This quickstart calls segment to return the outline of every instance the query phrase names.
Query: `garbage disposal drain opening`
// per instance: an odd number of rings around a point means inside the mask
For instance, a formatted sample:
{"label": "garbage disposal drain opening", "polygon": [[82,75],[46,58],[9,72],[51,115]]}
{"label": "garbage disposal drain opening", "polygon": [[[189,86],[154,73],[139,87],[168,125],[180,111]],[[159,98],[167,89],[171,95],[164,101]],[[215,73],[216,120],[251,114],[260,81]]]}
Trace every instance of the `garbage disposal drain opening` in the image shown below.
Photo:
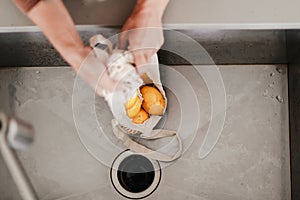
{"label": "garbage disposal drain opening", "polygon": [[112,164],[110,171],[110,176],[112,185],[115,190],[121,195],[127,198],[132,199],[141,199],[146,197],[152,194],[157,188],[160,182],[162,173],[160,165],[158,161],[150,159],[143,155],[127,150],[125,150],[116,157]]}
{"label": "garbage disposal drain opening", "polygon": [[147,189],[153,182],[155,173],[154,172],[154,168],[152,164],[148,159],[143,156],[139,155],[131,155],[127,157],[120,163],[117,174],[118,178],[118,179],[123,188],[130,192],[136,193],[141,192]]}

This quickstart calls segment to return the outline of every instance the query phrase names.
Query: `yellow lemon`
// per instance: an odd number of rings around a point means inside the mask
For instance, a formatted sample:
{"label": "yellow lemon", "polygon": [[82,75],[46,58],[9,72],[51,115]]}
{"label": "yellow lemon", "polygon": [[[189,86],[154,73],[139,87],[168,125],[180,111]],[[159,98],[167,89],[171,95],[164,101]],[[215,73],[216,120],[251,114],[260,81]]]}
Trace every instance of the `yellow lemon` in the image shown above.
{"label": "yellow lemon", "polygon": [[138,97],[135,102],[130,108],[126,109],[128,117],[131,118],[135,117],[140,111],[142,103],[139,97]]}
{"label": "yellow lemon", "polygon": [[135,105],[136,101],[138,101],[139,97],[137,91],[134,96],[135,97],[130,98],[127,102],[126,101],[125,108],[128,109]]}
{"label": "yellow lemon", "polygon": [[140,111],[133,119],[132,117],[132,122],[136,124],[141,124],[145,122],[143,121],[146,121],[149,117],[148,113],[142,109],[140,109]]}
{"label": "yellow lemon", "polygon": [[163,115],[163,114],[165,107],[165,101],[161,93],[154,87],[149,86],[145,86],[141,88],[141,92],[143,99],[142,106],[146,112],[147,112],[152,115]]}

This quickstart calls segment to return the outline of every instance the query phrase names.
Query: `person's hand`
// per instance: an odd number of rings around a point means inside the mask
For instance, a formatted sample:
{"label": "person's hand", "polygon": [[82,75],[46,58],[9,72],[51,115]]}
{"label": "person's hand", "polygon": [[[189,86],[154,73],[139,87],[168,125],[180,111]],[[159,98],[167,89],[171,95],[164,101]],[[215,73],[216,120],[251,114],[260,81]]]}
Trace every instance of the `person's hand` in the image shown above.
{"label": "person's hand", "polygon": [[152,55],[157,52],[162,45],[164,41],[162,27],[162,18],[163,12],[167,4],[167,0],[156,1],[150,0],[138,0],[136,5],[131,15],[127,20],[124,25],[120,34],[119,41],[120,39],[120,47],[124,49],[129,44],[129,49],[133,54],[136,66],[138,67],[148,63]]}
{"label": "person's hand", "polygon": [[[131,65],[132,59],[129,55],[124,54],[120,52],[115,52],[112,54],[108,54],[107,51],[97,48],[85,47],[85,50],[79,52],[80,56],[76,60],[82,60],[80,67],[74,69],[80,77],[92,87],[99,96],[103,96],[111,104],[112,97],[120,99],[118,100],[124,103],[131,98],[136,91],[143,83],[140,77],[136,72],[135,68]],[[78,54],[74,57],[75,54],[71,54],[75,61]]]}
{"label": "person's hand", "polygon": [[[117,81],[111,79],[108,74],[106,66],[106,61],[108,57],[108,54],[104,51],[100,49],[93,49],[93,50],[89,47],[85,47],[85,49],[76,54],[71,54],[69,55],[75,59],[72,60],[76,60],[81,61],[81,62],[80,66],[74,68],[79,77],[89,84],[90,88],[91,86],[99,96],[104,96],[105,93],[110,92],[111,92],[116,89]],[[71,59],[73,58],[68,58]]]}

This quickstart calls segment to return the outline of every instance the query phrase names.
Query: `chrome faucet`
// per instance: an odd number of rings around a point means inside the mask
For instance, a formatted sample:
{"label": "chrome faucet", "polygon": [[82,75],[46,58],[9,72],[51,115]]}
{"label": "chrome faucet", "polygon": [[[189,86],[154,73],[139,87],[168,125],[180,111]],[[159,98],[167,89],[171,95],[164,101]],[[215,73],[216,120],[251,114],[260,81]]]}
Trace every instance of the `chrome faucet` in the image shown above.
{"label": "chrome faucet", "polygon": [[38,199],[37,195],[17,156],[16,150],[23,150],[27,148],[27,147],[31,145],[34,139],[34,130],[32,126],[18,119],[13,118],[8,116],[1,112],[0,113],[0,151],[5,162],[18,189],[22,199],[27,200],[34,200]]}

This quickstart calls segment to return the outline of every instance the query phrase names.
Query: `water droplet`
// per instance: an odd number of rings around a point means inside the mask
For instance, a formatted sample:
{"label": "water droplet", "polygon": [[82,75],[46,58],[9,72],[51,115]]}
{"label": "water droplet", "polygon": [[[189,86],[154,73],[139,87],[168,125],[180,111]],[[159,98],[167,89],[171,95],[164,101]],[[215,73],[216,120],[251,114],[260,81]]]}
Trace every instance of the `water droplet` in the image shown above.
{"label": "water droplet", "polygon": [[21,104],[20,100],[18,100],[18,97],[17,99],[16,95],[14,99],[18,107],[22,105]]}
{"label": "water droplet", "polygon": [[268,93],[268,91],[269,90],[265,89],[263,95],[265,97],[267,97]]}
{"label": "water droplet", "polygon": [[274,84],[269,84],[268,87],[273,88]]}
{"label": "water droplet", "polygon": [[271,74],[270,72],[270,77],[274,76],[275,74],[273,71]]}
{"label": "water droplet", "polygon": [[28,88],[34,93],[38,93],[37,92],[36,88],[32,87]]}
{"label": "water droplet", "polygon": [[278,96],[277,94],[276,99],[279,103],[283,103],[284,101],[284,100],[279,94]]}
{"label": "water droplet", "polygon": [[34,73],[39,74],[41,72],[38,70]]}
{"label": "water droplet", "polygon": [[278,73],[282,73],[283,71],[283,69],[279,67],[276,67],[276,69]]}

